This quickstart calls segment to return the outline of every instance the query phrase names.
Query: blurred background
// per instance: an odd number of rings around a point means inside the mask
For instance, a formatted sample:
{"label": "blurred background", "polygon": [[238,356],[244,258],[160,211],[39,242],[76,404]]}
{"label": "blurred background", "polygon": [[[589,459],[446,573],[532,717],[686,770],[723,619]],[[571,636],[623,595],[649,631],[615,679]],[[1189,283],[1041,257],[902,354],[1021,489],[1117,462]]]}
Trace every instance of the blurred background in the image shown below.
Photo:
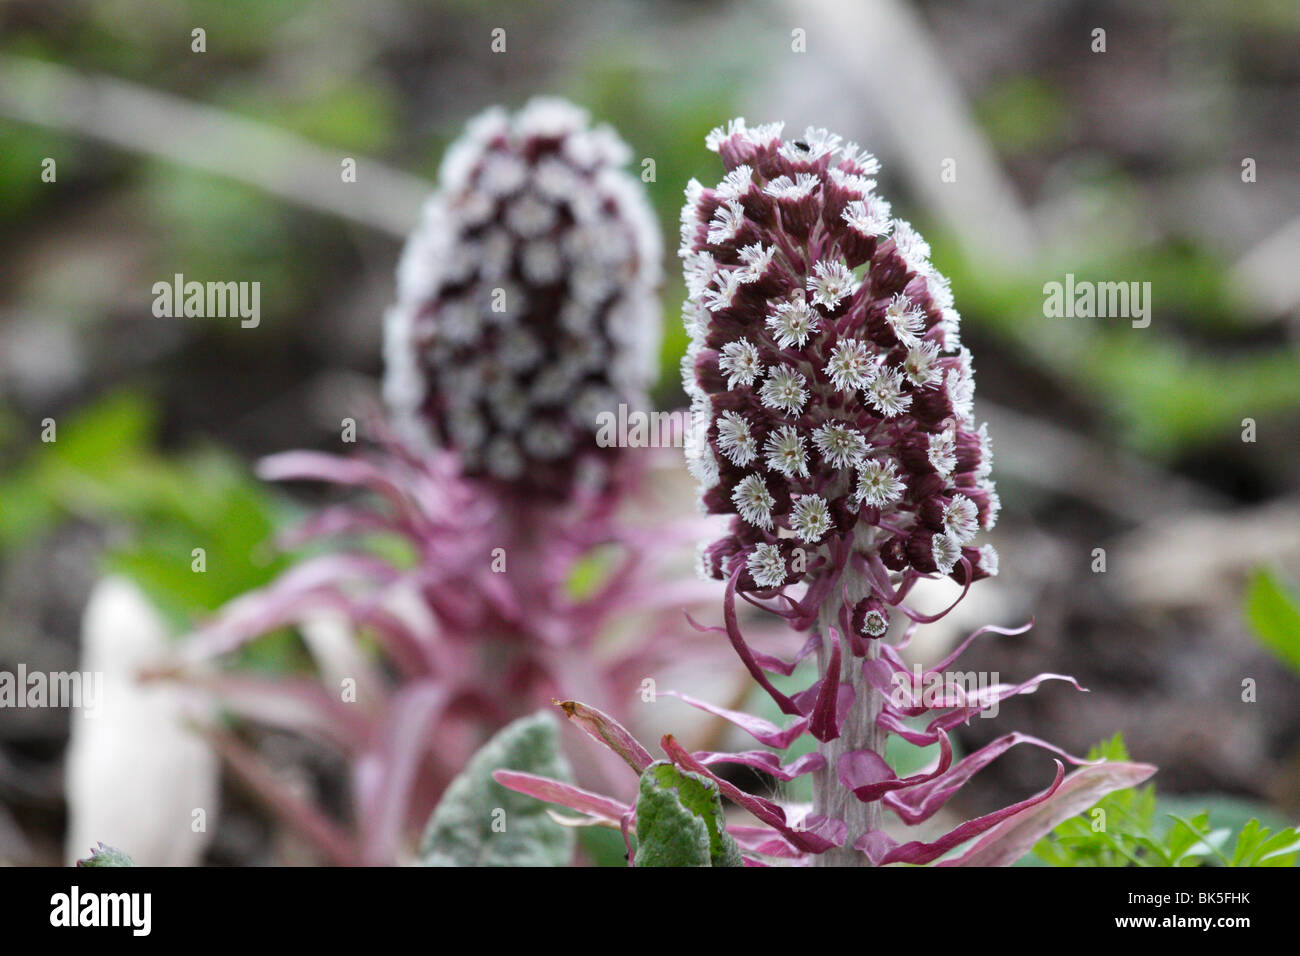
{"label": "blurred background", "polygon": [[[678,408],[682,286],[672,255],[684,183],[721,176],[704,134],[730,117],[829,127],[881,157],[880,191],[931,241],[934,263],[950,277],[978,372],[977,416],[990,422],[1004,517],[991,538],[1002,554],[1000,577],[980,585],[948,629],[1037,620],[1030,634],[980,645],[964,665],[1018,679],[1043,670],[1077,675],[1088,697],[1049,687],[964,732],[966,749],[1015,727],[1079,752],[1121,730],[1134,757],[1158,764],[1161,797],[1205,808],[1226,826],[1250,814],[1293,822],[1300,811],[1300,324],[1300,8],[1289,2],[903,2],[389,2],[6,1],[0,13],[0,670],[76,670],[83,612],[95,582],[109,572],[134,580],[174,634],[285,566],[268,542],[310,499],[251,477],[258,456],[291,448],[337,448],[339,419],[378,399],[382,313],[392,296],[395,259],[448,143],[471,115],[496,102],[516,108],[536,92],[566,95],[612,125],[654,169],[647,188],[663,223],[666,250],[661,408]],[[71,715],[52,708],[0,710],[0,863],[58,863],[67,819],[62,768]],[[244,330],[235,319],[155,319],[152,286],[173,277],[261,282],[261,325]],[[296,859],[263,809],[227,779],[207,862],[270,863]],[[1151,322],[1044,316],[1044,283],[1075,279],[1151,283]],[[1043,786],[1042,761],[1014,751],[975,780],[962,810],[982,811]],[[329,756],[298,741],[266,740],[276,759],[330,779]],[[302,651],[291,635],[256,646],[248,666],[292,671]],[[196,545],[219,573],[190,573]],[[356,160],[356,183],[341,182],[340,163]],[[47,418],[57,423],[57,442],[40,440]]]}

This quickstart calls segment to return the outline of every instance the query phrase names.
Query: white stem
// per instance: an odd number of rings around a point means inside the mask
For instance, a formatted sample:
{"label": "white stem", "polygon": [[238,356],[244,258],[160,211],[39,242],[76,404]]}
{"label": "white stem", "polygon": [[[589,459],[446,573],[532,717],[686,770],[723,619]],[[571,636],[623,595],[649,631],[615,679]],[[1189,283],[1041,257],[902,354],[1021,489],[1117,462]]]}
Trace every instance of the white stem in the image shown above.
{"label": "white stem", "polygon": [[[843,724],[840,736],[828,742],[819,742],[818,750],[826,759],[826,766],[814,773],[814,812],[843,820],[848,828],[847,838],[842,846],[814,857],[814,866],[868,866],[865,854],[852,848],[862,834],[881,828],[882,814],[879,802],[863,803],[838,780],[837,765],[842,754],[857,750],[869,750],[884,755],[884,735],[877,723],[883,701],[882,693],[865,682],[862,675],[863,658],[853,656],[846,636],[841,634],[841,656],[840,681],[850,683],[854,691],[853,702]],[[822,640],[818,655],[819,670],[825,675],[830,659],[829,627],[837,627],[843,592],[838,587],[835,593],[827,597],[819,612],[817,628]],[[872,592],[869,583],[853,568],[845,568],[843,583],[849,602],[854,603]],[[869,641],[866,660],[879,656],[878,641]]]}

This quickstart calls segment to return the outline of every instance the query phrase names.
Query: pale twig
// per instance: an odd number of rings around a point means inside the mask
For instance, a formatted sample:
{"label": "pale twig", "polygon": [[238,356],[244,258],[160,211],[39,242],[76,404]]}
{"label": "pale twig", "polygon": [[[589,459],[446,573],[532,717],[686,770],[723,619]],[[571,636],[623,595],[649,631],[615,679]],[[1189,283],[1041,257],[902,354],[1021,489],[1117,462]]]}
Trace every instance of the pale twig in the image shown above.
{"label": "pale twig", "polygon": [[[396,237],[407,236],[433,186],[422,179],[346,150],[329,150],[296,135],[234,114],[115,78],[84,75],[63,66],[14,56],[0,56],[0,115],[100,140],[130,151],[153,156],[251,185],[299,206],[340,217]],[[343,159],[356,161],[356,182],[343,182]]]}

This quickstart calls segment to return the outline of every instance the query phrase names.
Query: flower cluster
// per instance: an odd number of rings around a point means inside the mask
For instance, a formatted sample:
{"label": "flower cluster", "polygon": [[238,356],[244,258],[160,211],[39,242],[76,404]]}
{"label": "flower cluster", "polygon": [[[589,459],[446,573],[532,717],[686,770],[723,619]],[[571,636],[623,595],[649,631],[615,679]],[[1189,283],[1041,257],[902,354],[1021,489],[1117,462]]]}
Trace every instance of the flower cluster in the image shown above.
{"label": "flower cluster", "polygon": [[[970,642],[983,633],[1022,633],[983,627],[936,666],[915,674],[902,654],[920,624],[937,620],[908,606],[908,593],[920,579],[948,574],[964,587],[997,572],[996,553],[973,542],[979,530],[992,528],[998,510],[987,431],[973,422],[971,357],[958,341],[958,318],[947,282],[929,262],[927,244],[875,192],[876,160],[823,130],[809,129],[801,140],[783,141],[780,126],[748,127],[738,119],[708,137],[728,171],[716,189],[690,184],[682,220],[682,255],[689,292],[684,314],[692,342],[683,369],[695,419],[687,456],[708,513],[731,515],[730,533],[701,549],[702,573],[725,580],[722,627],[696,627],[725,635],[755,682],[792,721],[785,726],[678,694],[681,699],[744,730],[768,750],[690,753],[669,734],[660,747],[678,768],[706,777],[763,825],[728,827],[750,865],[779,860],[825,865],[945,864],[992,865],[1014,862],[1038,837],[1111,790],[1141,781],[1155,769],[1142,764],[1084,762],[1043,741],[1012,732],[957,761],[949,735],[976,715],[994,712],[1001,701],[1068,677],[1046,673],[1023,682],[969,688],[945,672]],[[1020,743],[1058,756],[1053,783],[1033,797],[965,822],[934,839],[900,841],[886,811],[904,828],[928,821],[978,771]],[[503,785],[583,811],[594,822],[634,830],[636,808],[521,773],[497,775]],[[805,635],[800,651],[786,659],[754,649],[741,631],[737,596]],[[713,770],[716,765],[742,765],[784,782],[812,775],[813,805],[797,808],[743,791]],[[569,702],[565,712],[640,773],[652,758],[613,718]],[[900,777],[884,756],[890,735],[940,751],[929,768]],[[785,694],[768,675],[788,676],[814,656],[817,676],[799,692]],[[817,748],[783,764],[784,753],[806,733]],[[1081,766],[1066,778],[1062,760]]]}
{"label": "flower cluster", "polygon": [[407,438],[458,451],[465,474],[506,482],[526,482],[536,493],[564,496],[575,477],[607,463],[609,455],[596,456],[596,415],[624,403],[639,408],[657,371],[660,246],[657,228],[639,184],[621,169],[630,151],[608,127],[590,128],[585,112],[561,100],[538,97],[513,117],[496,107],[474,119],[443,161],[440,191],[431,198],[400,262],[398,300],[387,316],[385,396]]}
{"label": "flower cluster", "polygon": [[974,424],[972,359],[958,338],[959,317],[948,282],[929,261],[929,246],[907,222],[891,217],[890,205],[875,192],[876,158],[824,130],[809,129],[800,140],[782,141],[780,124],[749,128],[739,119],[708,137],[728,172],[714,189],[691,181],[682,213],[681,247],[689,293],[683,316],[692,341],[682,370],[695,421],[687,456],[708,513],[736,515],[729,534],[702,550],[702,573],[725,579],[741,568],[740,590],[777,589],[823,567],[830,536],[855,533],[860,548],[879,552],[889,569],[953,575],[961,583],[997,573],[996,553],[973,542],[978,530],[992,528],[999,509],[986,427]]}

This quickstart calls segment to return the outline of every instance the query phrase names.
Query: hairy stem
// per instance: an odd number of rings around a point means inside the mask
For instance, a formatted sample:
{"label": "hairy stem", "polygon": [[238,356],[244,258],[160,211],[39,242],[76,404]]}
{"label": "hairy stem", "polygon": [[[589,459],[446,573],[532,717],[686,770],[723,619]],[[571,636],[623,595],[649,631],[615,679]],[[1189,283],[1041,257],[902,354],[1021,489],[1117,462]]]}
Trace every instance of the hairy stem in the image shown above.
{"label": "hairy stem", "polygon": [[[862,675],[863,659],[852,654],[846,635],[841,635],[841,667],[839,679],[853,686],[854,698],[838,738],[818,744],[818,750],[826,759],[826,766],[814,774],[814,812],[843,820],[848,826],[847,838],[842,846],[814,857],[814,864],[821,866],[868,866],[866,855],[852,848],[862,834],[881,828],[882,812],[879,802],[863,803],[838,780],[837,765],[842,754],[857,750],[869,750],[883,755],[885,736],[877,724],[883,701],[881,691],[867,684]],[[830,659],[829,627],[839,628],[838,619],[846,591],[850,605],[871,593],[870,584],[852,568],[846,568],[843,580],[844,589],[827,597],[819,613],[817,628],[822,640],[818,653],[819,667],[824,674]],[[869,641],[866,660],[879,656],[878,641]]]}

